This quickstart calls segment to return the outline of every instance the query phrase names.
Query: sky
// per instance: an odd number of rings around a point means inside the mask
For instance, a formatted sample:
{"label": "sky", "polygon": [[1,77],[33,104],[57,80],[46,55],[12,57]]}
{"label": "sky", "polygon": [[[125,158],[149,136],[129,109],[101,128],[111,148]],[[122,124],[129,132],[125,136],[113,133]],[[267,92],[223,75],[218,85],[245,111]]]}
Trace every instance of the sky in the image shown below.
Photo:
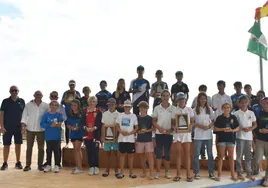
{"label": "sky", "polygon": [[[255,8],[263,5],[265,0],[244,1],[240,0],[227,0],[223,1],[207,0],[202,1],[198,0],[181,1],[175,0],[137,0],[133,1],[127,0],[98,0],[94,1],[80,0],[0,0],[0,60],[2,81],[1,86],[0,100],[9,96],[9,87],[16,84],[20,90],[19,96],[27,102],[33,98],[34,91],[41,90],[44,95],[44,101],[48,101],[49,93],[53,90],[57,90],[61,95],[68,87],[69,79],[75,79],[77,83],[77,90],[82,91],[83,86],[89,86],[95,95],[99,90],[99,82],[105,79],[108,83],[108,90],[112,92],[116,89],[116,84],[119,78],[124,78],[128,89],[131,80],[137,77],[136,67],[142,64],[145,68],[145,78],[151,83],[155,82],[155,73],[157,69],[162,69],[164,73],[163,80],[167,82],[170,88],[176,82],[175,72],[179,70],[184,72],[184,82],[189,85],[191,101],[198,93],[198,86],[205,83],[208,87],[208,96],[217,93],[216,81],[221,80],[226,80],[226,93],[230,95],[234,93],[233,85],[234,81],[240,81],[244,84],[252,84],[254,94],[260,89],[259,76],[259,57],[247,52],[247,46],[250,35],[248,31],[254,22]],[[262,18],[262,31],[268,38],[268,18]],[[268,84],[267,79],[267,61],[264,61],[264,85]]]}

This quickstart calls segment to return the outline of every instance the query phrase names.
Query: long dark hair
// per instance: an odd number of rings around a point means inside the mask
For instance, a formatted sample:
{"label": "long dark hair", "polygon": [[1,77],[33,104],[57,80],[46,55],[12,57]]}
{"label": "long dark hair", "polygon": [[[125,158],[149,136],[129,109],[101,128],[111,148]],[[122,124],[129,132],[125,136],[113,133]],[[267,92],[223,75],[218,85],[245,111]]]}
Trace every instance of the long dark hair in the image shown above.
{"label": "long dark hair", "polygon": [[210,114],[210,109],[207,101],[207,97],[206,93],[202,92],[200,92],[197,97],[197,104],[195,110],[198,116],[200,113],[200,107],[201,107],[200,103],[200,99],[202,96],[206,97],[206,101],[205,106],[206,110],[206,114]]}
{"label": "long dark hair", "polygon": [[76,118],[74,119],[79,118],[81,118],[81,113],[82,109],[81,108],[81,104],[79,100],[75,99],[71,102],[71,104],[74,103],[76,104],[78,109],[77,108],[78,112],[78,113],[75,114],[72,110],[71,108],[69,112],[68,115],[71,119],[72,118]]}

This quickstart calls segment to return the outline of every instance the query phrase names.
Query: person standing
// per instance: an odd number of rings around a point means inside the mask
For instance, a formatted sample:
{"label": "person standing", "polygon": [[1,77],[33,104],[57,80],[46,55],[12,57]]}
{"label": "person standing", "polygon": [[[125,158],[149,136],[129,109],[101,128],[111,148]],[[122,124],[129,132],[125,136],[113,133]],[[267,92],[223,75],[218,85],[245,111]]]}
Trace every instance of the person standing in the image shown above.
{"label": "person standing", "polygon": [[137,67],[138,78],[135,79],[131,81],[129,91],[129,93],[133,93],[132,102],[133,108],[133,112],[137,117],[139,114],[139,109],[137,105],[142,101],[146,101],[149,105],[149,93],[150,85],[149,81],[143,78],[144,72],[144,67],[140,65],[140,66]]}
{"label": "person standing", "polygon": [[88,105],[88,102],[87,101],[90,95],[91,91],[91,89],[87,86],[85,86],[82,91],[83,91],[84,95],[84,96],[80,98],[81,106],[82,110],[85,110]]}
{"label": "person standing", "polygon": [[257,96],[252,94],[252,88],[250,84],[245,84],[244,87],[244,91],[248,97],[250,101],[249,106],[249,110],[252,110],[252,107],[256,104],[258,104]]}
{"label": "person standing", "polygon": [[[200,94],[202,92],[206,94],[207,90],[207,86],[202,84],[203,85],[200,85],[198,89],[199,91]],[[194,108],[196,107],[197,103],[197,97],[195,97],[192,103],[191,108],[195,109]],[[207,96],[207,103],[210,108],[212,105],[212,100],[210,96]]]}
{"label": "person standing", "polygon": [[[70,80],[69,83],[69,90],[65,91],[62,97],[61,104],[65,106],[65,111],[67,115],[71,108],[70,102],[71,103],[74,99],[78,99],[78,101],[81,97],[79,91],[75,90],[76,82],[74,80]],[[68,128],[67,127],[67,123],[65,120],[65,134],[66,146],[64,147],[68,147],[69,141],[70,141],[69,137],[70,133]]]}
{"label": "person standing", "polygon": [[112,97],[111,93],[110,92],[106,90],[107,84],[108,83],[104,80],[103,79],[100,83],[100,87],[101,91],[99,91],[96,95],[98,101],[97,106],[98,109],[102,112],[104,112],[108,110],[108,104],[107,106],[108,99]]}
{"label": "person standing", "polygon": [[188,85],[183,82],[182,83],[183,76],[183,72],[181,71],[177,71],[175,74],[177,81],[176,83],[172,85],[171,92],[171,97],[172,103],[175,107],[177,105],[176,100],[177,93],[182,92],[185,94],[186,94],[186,103],[189,97],[189,90]]}
{"label": "person standing", "polygon": [[238,109],[239,111],[239,107],[237,103],[239,97],[243,95],[241,91],[242,89],[242,83],[239,81],[238,81],[234,83],[234,88],[236,92],[235,94],[231,95],[232,104],[233,108],[233,112],[237,111]]}
{"label": "person standing", "polygon": [[168,86],[167,83],[162,81],[163,74],[162,70],[157,70],[155,75],[157,79],[157,81],[156,82],[152,84],[151,89],[150,96],[154,98],[153,109],[158,105],[161,103],[161,95],[162,91],[166,89],[167,90],[168,90]]}
{"label": "person standing", "polygon": [[44,140],[45,134],[44,130],[40,125],[41,119],[45,112],[49,111],[49,105],[46,103],[42,101],[42,99],[43,95],[41,91],[36,91],[34,94],[34,100],[33,100],[26,104],[22,115],[21,124],[24,129],[26,129],[27,133],[27,139],[26,160],[26,166],[24,167],[24,171],[28,171],[31,170],[32,154],[32,149],[36,138],[37,141],[38,147],[38,170],[43,171],[42,162],[43,164],[44,156]]}
{"label": "person standing", "polygon": [[3,156],[4,162],[1,168],[1,170],[6,170],[8,169],[8,165],[7,163],[9,155],[10,147],[12,138],[14,135],[15,145],[16,161],[15,168],[18,169],[23,169],[23,168],[20,161],[21,147],[22,141],[21,122],[22,114],[25,107],[25,101],[21,98],[18,97],[19,90],[17,86],[11,86],[9,91],[11,95],[10,97],[3,100],[2,102],[0,112],[1,110],[0,119],[1,132],[3,135],[3,143],[4,147]]}
{"label": "person standing", "polygon": [[125,90],[125,80],[122,78],[121,77],[118,81],[117,86],[117,88],[115,92],[113,92],[112,97],[113,98],[116,100],[116,110],[120,113],[124,112],[124,106],[123,108],[124,101],[128,100],[132,100],[131,99],[129,92]]}

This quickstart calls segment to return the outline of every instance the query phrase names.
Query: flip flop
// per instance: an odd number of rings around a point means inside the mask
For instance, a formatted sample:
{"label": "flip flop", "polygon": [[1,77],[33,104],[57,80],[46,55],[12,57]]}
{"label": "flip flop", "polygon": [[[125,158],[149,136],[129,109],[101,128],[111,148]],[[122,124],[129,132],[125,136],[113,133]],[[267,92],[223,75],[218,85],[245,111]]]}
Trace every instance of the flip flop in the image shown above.
{"label": "flip flop", "polygon": [[117,179],[121,179],[124,178],[124,175],[120,173],[120,174],[117,175]]}
{"label": "flip flop", "polygon": [[238,181],[238,178],[236,177],[231,177],[231,180],[236,181]]}
{"label": "flip flop", "polygon": [[115,176],[117,177],[120,173],[119,172],[115,172]]}
{"label": "flip flop", "polygon": [[217,177],[213,180],[217,181],[221,181],[221,178],[219,177]]}
{"label": "flip flop", "polygon": [[182,178],[177,176],[173,178],[174,183],[175,182],[179,182],[181,179]]}
{"label": "flip flop", "polygon": [[242,181],[245,181],[245,179],[242,175],[238,175],[237,178],[238,179]]}
{"label": "flip flop", "polygon": [[129,177],[133,179],[137,178],[137,176],[133,174],[130,174]]}
{"label": "flip flop", "polygon": [[187,177],[186,181],[189,182],[193,182],[193,178],[191,177]]}
{"label": "flip flop", "polygon": [[104,177],[108,177],[109,176],[109,172],[105,171],[102,175]]}
{"label": "flip flop", "polygon": [[253,176],[249,175],[245,177],[251,180],[251,181],[255,181],[256,180]]}

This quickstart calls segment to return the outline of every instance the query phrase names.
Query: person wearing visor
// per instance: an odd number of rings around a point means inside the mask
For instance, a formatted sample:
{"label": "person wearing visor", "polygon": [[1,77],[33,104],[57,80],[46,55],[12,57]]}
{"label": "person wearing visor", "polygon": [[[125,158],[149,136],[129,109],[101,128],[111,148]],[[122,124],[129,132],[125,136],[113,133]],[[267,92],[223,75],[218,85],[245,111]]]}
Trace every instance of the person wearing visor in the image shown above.
{"label": "person wearing visor", "polygon": [[100,83],[100,87],[101,91],[99,91],[96,95],[98,101],[97,105],[98,109],[102,112],[104,112],[108,110],[108,104],[107,106],[108,98],[109,100],[112,96],[112,94],[108,91],[106,90],[107,84],[108,83],[104,80],[103,79]]}
{"label": "person wearing visor", "polygon": [[[70,112],[71,108],[71,103],[74,99],[78,99],[78,101],[81,97],[79,91],[75,90],[76,82],[74,80],[70,80],[69,83],[69,90],[65,91],[62,97],[61,104],[65,106],[65,110],[67,115]],[[65,134],[66,146],[64,147],[68,147],[69,141],[69,137],[70,133],[68,128],[67,127],[67,122],[65,122]]]}
{"label": "person wearing visor", "polygon": [[137,72],[138,76],[136,79],[132,80],[130,84],[129,93],[133,93],[132,101],[133,107],[133,112],[137,117],[139,114],[139,109],[137,105],[142,101],[147,101],[145,102],[149,103],[149,93],[150,85],[149,81],[143,78],[144,71],[144,67],[140,65],[140,66],[137,67]]}

